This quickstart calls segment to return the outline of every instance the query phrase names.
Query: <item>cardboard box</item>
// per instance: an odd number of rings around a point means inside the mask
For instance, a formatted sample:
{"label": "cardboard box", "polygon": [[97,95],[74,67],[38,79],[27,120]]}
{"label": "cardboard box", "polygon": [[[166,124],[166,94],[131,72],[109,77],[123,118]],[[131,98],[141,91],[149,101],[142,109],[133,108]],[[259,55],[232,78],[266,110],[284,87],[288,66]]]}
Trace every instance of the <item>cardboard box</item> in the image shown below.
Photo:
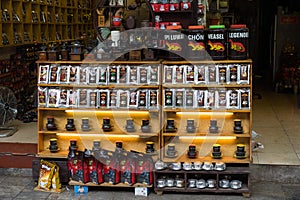
{"label": "cardboard box", "polygon": [[74,188],[74,194],[77,195],[83,195],[88,194],[88,187],[87,186],[83,186],[75,185]]}
{"label": "cardboard box", "polygon": [[136,187],[135,190],[135,196],[143,196],[147,197],[148,196],[150,192],[149,188],[141,187]]}

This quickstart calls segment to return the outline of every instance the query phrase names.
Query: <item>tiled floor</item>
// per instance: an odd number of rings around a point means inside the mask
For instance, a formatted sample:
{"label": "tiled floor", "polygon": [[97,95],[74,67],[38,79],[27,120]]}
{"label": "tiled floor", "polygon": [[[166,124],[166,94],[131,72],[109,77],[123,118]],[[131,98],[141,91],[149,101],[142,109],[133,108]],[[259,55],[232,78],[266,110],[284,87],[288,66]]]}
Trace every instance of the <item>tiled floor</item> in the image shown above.
{"label": "tiled floor", "polygon": [[[191,193],[188,194],[184,193],[165,193],[160,196],[151,191],[148,197],[134,196],[134,189],[122,189],[116,190],[109,188],[104,189],[104,188],[89,187],[89,192],[85,195],[74,196],[74,189],[70,186],[62,186],[66,189],[60,194],[32,190],[36,187],[33,182],[31,177],[23,176],[8,176],[0,174],[0,200],[19,200],[24,199],[55,200],[90,200],[94,199],[101,200],[127,200],[132,199],[143,200],[147,199],[152,200],[170,200],[168,199],[176,200],[180,200],[184,199],[189,200],[199,199],[206,200],[214,200],[218,199],[227,200],[242,200],[246,199],[241,194],[219,194]],[[252,182],[252,188],[251,197],[247,199],[260,200],[294,200],[299,199],[300,192],[299,191],[299,184],[286,184],[274,182],[267,182]]]}
{"label": "tiled floor", "polygon": [[297,165],[300,165],[300,109],[298,109],[298,102],[300,99],[298,94],[277,93],[273,92],[269,88],[260,86],[255,92],[262,94],[262,99],[253,98],[253,130],[260,135],[256,140],[264,145],[264,149],[258,151],[253,153],[253,159],[254,163],[263,164]]}
{"label": "tiled floor", "polygon": [[[260,84],[260,87],[255,88],[255,92],[262,94],[262,99],[253,98],[253,130],[260,135],[256,140],[264,145],[264,149],[261,149],[253,153],[253,163],[258,164],[300,165],[300,109],[298,109],[298,98],[300,99],[299,95],[291,94],[276,93],[270,90],[267,84]],[[0,138],[0,142],[14,142],[33,143],[37,143],[37,127],[36,123],[25,124],[17,121],[17,126],[19,127],[19,131],[12,136],[7,138]],[[261,85],[265,86],[267,87],[261,87]]]}

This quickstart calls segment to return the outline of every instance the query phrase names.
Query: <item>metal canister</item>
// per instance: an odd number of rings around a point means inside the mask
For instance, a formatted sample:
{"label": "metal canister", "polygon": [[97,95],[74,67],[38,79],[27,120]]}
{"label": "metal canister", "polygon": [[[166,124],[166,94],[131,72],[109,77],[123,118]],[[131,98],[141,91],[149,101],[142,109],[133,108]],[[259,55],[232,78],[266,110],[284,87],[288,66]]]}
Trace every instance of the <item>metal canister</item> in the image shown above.
{"label": "metal canister", "polygon": [[248,58],[249,44],[249,31],[245,24],[234,24],[230,26],[230,29],[228,29],[228,58],[231,59],[235,60],[240,59],[246,59]]}
{"label": "metal canister", "polygon": [[187,37],[185,48],[186,49],[186,53],[185,57],[192,60],[201,60],[205,59],[206,53],[205,39],[205,35],[204,26],[189,26],[187,30],[184,31]]}
{"label": "metal canister", "polygon": [[182,60],[184,49],[184,45],[185,35],[180,31],[180,27],[178,25],[178,29],[175,29],[175,27],[171,30],[165,30],[161,31],[161,38],[163,41],[163,47],[162,49],[166,51],[166,58],[169,60]]}
{"label": "metal canister", "polygon": [[226,44],[227,36],[226,32],[225,27],[224,25],[211,25],[207,31],[206,30],[207,41],[206,46],[206,50],[213,60],[219,60],[226,59],[227,57],[227,46]]}

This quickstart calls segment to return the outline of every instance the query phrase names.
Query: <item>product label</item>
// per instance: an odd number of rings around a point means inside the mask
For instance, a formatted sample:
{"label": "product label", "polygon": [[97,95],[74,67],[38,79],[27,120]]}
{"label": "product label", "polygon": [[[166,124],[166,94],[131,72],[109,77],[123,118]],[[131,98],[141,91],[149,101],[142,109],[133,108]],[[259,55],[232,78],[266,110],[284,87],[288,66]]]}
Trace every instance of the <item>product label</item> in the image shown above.
{"label": "product label", "polygon": [[219,40],[224,39],[224,34],[208,34],[208,39],[211,40],[215,40],[215,39]]}
{"label": "product label", "polygon": [[229,33],[228,37],[231,38],[249,38],[249,33],[247,32],[232,32],[234,33]]}
{"label": "product label", "polygon": [[225,51],[225,48],[223,44],[219,42],[214,42],[216,43],[209,41],[208,42],[208,46],[210,47],[209,50],[213,51],[217,51],[221,52]]}
{"label": "product label", "polygon": [[164,35],[164,39],[167,40],[180,40],[184,39],[184,34],[178,34],[176,35]]}
{"label": "product label", "polygon": [[194,34],[192,35],[188,35],[188,40],[194,40],[199,41],[200,40],[204,40],[204,35],[200,34]]}

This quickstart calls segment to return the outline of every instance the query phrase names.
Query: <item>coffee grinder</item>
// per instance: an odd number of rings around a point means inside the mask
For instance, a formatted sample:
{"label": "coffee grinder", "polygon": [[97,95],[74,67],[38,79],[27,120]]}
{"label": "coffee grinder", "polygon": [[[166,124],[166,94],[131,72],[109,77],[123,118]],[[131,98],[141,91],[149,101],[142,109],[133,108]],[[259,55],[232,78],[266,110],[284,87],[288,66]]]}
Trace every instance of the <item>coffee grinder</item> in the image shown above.
{"label": "coffee grinder", "polygon": [[188,118],[187,123],[186,129],[187,133],[195,133],[196,128],[194,124],[194,120],[189,119]]}
{"label": "coffee grinder", "polygon": [[149,119],[144,119],[143,118],[142,123],[141,129],[143,133],[150,133],[151,132],[151,128],[150,124]]}
{"label": "coffee grinder", "polygon": [[77,141],[76,139],[71,139],[73,140],[70,140],[69,152],[68,157],[71,158],[75,157],[77,150],[78,150]]}
{"label": "coffee grinder", "polygon": [[135,132],[135,128],[133,119],[129,118],[131,119],[127,119],[126,122],[126,126],[125,127],[127,132]]}
{"label": "coffee grinder", "polygon": [[217,120],[210,120],[210,124],[209,131],[211,133],[218,133],[219,132],[217,124]]}
{"label": "coffee grinder", "polygon": [[212,158],[217,159],[218,159],[222,158],[221,145],[219,144],[214,144],[213,146],[212,155],[211,153]]}
{"label": "coffee grinder", "polygon": [[50,116],[48,117],[47,118],[47,122],[46,126],[47,130],[51,131],[56,130],[57,130],[57,128],[54,122],[54,117]]}
{"label": "coffee grinder", "polygon": [[174,119],[167,119],[167,124],[165,130],[165,132],[176,132],[177,131],[177,127],[176,129]]}
{"label": "coffee grinder", "polygon": [[82,131],[89,131],[90,130],[89,119],[87,118],[82,118],[82,123],[81,127]]}
{"label": "coffee grinder", "polygon": [[239,159],[243,159],[247,157],[246,156],[245,145],[243,144],[237,144],[237,149],[235,153],[235,157]]}
{"label": "coffee grinder", "polygon": [[154,153],[155,149],[154,151],[154,142],[150,141],[146,142],[146,153]]}
{"label": "coffee grinder", "polygon": [[94,152],[95,151],[99,151],[101,147],[100,148],[101,143],[102,142],[98,140],[94,140],[93,143],[92,151]]}
{"label": "coffee grinder", "polygon": [[194,144],[190,144],[189,147],[187,154],[188,158],[196,158],[197,156],[196,145]]}
{"label": "coffee grinder", "polygon": [[177,152],[175,146],[175,144],[173,143],[169,143],[167,147],[167,152],[166,150],[167,157],[176,157],[177,156]]}
{"label": "coffee grinder", "polygon": [[243,130],[242,123],[240,119],[235,119],[234,122],[234,133],[243,133]]}
{"label": "coffee grinder", "polygon": [[103,122],[102,127],[103,131],[107,132],[112,131],[112,125],[110,123],[110,118],[103,118]]}
{"label": "coffee grinder", "polygon": [[69,131],[74,131],[75,130],[74,119],[72,118],[68,118],[67,120],[67,124],[65,126],[66,130]]}
{"label": "coffee grinder", "polygon": [[54,153],[58,151],[59,150],[57,142],[57,139],[55,138],[51,138],[50,140],[50,144],[49,149],[51,153]]}

